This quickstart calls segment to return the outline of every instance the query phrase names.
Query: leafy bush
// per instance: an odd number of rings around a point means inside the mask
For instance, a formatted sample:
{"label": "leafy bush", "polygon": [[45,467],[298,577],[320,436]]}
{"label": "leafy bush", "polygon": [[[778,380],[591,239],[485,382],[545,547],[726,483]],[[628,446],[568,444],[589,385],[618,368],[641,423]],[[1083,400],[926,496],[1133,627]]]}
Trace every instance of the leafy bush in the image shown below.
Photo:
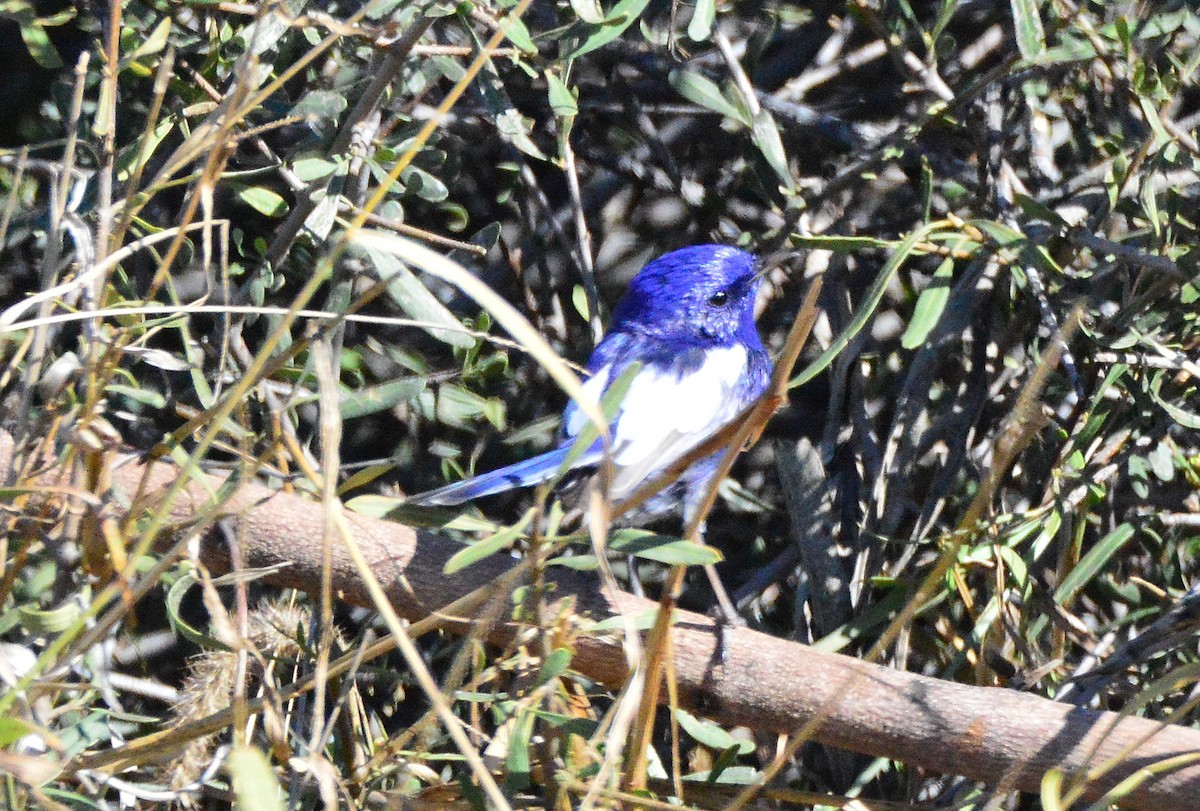
{"label": "leafy bush", "polygon": [[[822,277],[821,318],[794,377],[789,402],[724,484],[705,539],[725,555],[719,570],[751,623],[774,633],[944,679],[1013,688],[1194,725],[1195,650],[1185,608],[1167,611],[1194,581],[1200,522],[1197,218],[1199,17],[1187,2],[695,3],[325,3],[124,3],[104,18],[17,1],[4,14],[42,72],[64,63],[33,118],[4,133],[16,147],[0,156],[4,424],[24,448],[25,467],[11,475],[1,583],[7,790],[15,805],[176,802],[225,787],[249,807],[278,806],[277,779],[294,806],[407,797],[482,804],[474,766],[429,714],[442,702],[385,646],[311,696],[334,657],[372,644],[372,616],[242,577],[215,581],[186,549],[187,535],[219,531],[218,508],[252,477],[286,491],[344,496],[361,510],[389,512],[409,493],[547,449],[566,397],[546,368],[554,363],[470,286],[476,278],[523,314],[562,359],[583,362],[624,282],[650,257],[685,244],[714,240],[755,249],[772,265],[758,323],[777,351],[813,278]],[[541,616],[527,645],[500,650],[430,632],[420,652],[509,801],[567,805],[601,783],[605,726],[617,699],[570,669],[567,618]],[[573,546],[585,567],[588,543],[556,509],[517,492],[453,514],[396,514],[445,526],[477,558],[512,547]],[[985,802],[990,788],[928,779],[900,765],[811,748],[794,755],[785,782],[811,791]],[[684,746],[655,738],[663,772],[741,783],[769,764],[775,745],[678,713]],[[146,495],[126,519],[107,486],[120,444],[180,465],[179,486]],[[656,593],[681,551],[667,538],[624,533],[612,546],[637,551],[646,588]],[[231,474],[195,526],[172,524],[173,500],[201,468]],[[192,695],[218,679],[188,678],[184,659],[205,650],[204,671],[228,647],[236,676],[211,705]],[[50,461],[81,501],[48,510],[29,482]],[[128,771],[88,768],[87,753],[141,741]],[[690,573],[684,603],[704,608],[712,598],[702,577]],[[229,702],[243,713],[211,728],[193,718]],[[181,689],[198,712],[170,720]]]}

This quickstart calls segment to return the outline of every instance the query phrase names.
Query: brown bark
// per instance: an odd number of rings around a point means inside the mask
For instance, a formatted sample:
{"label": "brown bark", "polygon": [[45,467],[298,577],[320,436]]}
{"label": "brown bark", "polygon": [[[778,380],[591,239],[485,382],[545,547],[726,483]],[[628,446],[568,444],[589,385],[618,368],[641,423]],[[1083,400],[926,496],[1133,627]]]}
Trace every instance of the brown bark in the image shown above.
{"label": "brown bark", "polygon": [[[1039,697],[1003,689],[968,686],[901,672],[744,629],[727,630],[728,653],[724,664],[715,659],[718,641],[711,619],[683,611],[674,632],[675,670],[682,703],[721,723],[745,725],[761,731],[794,732],[818,717],[813,740],[941,773],[958,774],[984,783],[1037,792],[1044,773],[1056,767],[1075,775],[1119,757],[1121,762],[1093,782],[1088,796],[1094,797],[1136,771],[1169,757],[1200,751],[1200,731],[1062,705]],[[513,563],[504,556],[495,556],[448,577],[443,565],[460,547],[443,538],[396,523],[350,515],[358,543],[400,615],[415,620],[500,577]],[[241,487],[224,512],[238,517],[245,566],[260,567],[288,564],[269,579],[276,584],[315,592],[320,581],[322,517],[319,503],[250,483]],[[1148,779],[1124,800],[1125,807],[1161,811],[1200,808],[1200,764]],[[655,606],[624,592],[611,602],[592,577],[552,569],[555,593],[574,600],[578,611],[600,620],[619,612],[639,614]],[[619,686],[627,674],[621,648],[594,637],[580,637],[573,667],[605,685]],[[333,587],[341,600],[369,607],[369,598],[345,549],[334,548]],[[126,496],[110,504],[126,503],[147,469],[134,459],[125,457],[112,471],[113,487]],[[211,485],[191,484],[172,512],[174,520],[185,523],[213,492]],[[176,475],[174,467],[156,463],[150,472],[148,493],[169,485]],[[205,560],[220,571],[229,565],[220,540],[205,545]],[[0,432],[0,474],[7,475],[11,461],[12,439]],[[504,641],[512,628],[496,628],[495,641]]]}

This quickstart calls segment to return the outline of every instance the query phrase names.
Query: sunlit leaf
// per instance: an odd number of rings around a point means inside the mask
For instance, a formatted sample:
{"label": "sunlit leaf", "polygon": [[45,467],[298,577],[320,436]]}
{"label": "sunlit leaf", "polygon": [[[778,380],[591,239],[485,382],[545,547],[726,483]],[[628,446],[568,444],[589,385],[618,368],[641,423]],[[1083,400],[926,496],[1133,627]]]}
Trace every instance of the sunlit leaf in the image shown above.
{"label": "sunlit leaf", "polygon": [[443,569],[444,574],[450,575],[505,549],[524,535],[525,530],[532,521],[536,511],[531,509],[514,525],[507,527],[487,538],[473,543],[454,555],[448,560]]}
{"label": "sunlit leaf", "polygon": [[235,745],[228,755],[224,765],[230,776],[235,811],[284,811],[283,795],[276,775],[265,755],[259,750],[247,745]]}
{"label": "sunlit leaf", "polygon": [[548,85],[549,103],[556,116],[562,117],[575,116],[578,112],[578,107],[574,93],[556,74],[546,70],[545,75]]}
{"label": "sunlit leaf", "polygon": [[720,562],[723,558],[719,550],[695,542],[635,529],[624,529],[616,532],[610,540],[609,547],[611,551],[673,565],[713,565]]}
{"label": "sunlit leaf", "polygon": [[689,23],[687,31],[689,38],[697,42],[707,40],[711,33],[715,16],[716,5],[715,0],[697,0],[693,11],[693,15]]}
{"label": "sunlit leaf", "polygon": [[603,23],[598,26],[587,25],[588,32],[582,35],[579,44],[572,48],[568,48],[561,58],[575,59],[602,47],[618,37],[640,16],[649,4],[649,0],[620,0],[613,7]]}
{"label": "sunlit leaf", "polygon": [[948,257],[940,263],[929,284],[922,292],[915,306],[912,318],[901,340],[902,346],[907,349],[913,349],[924,344],[929,334],[936,325],[941,316],[949,297],[954,265],[954,260]]}
{"label": "sunlit leaf", "polygon": [[668,80],[673,88],[682,96],[692,102],[739,122],[748,127],[753,124],[748,112],[727,99],[716,84],[696,71],[684,69],[675,69],[668,75]]}
{"label": "sunlit leaf", "polygon": [[340,403],[340,412],[342,419],[349,420],[390,409],[401,403],[408,402],[415,398],[425,389],[426,378],[402,378],[374,386],[355,390],[343,392]]}
{"label": "sunlit leaf", "polygon": [[1083,587],[1094,579],[1099,572],[1106,567],[1109,563],[1135,534],[1135,528],[1130,523],[1123,523],[1100,539],[1079,561],[1063,579],[1054,593],[1054,601],[1061,605],[1069,604]]}
{"label": "sunlit leaf", "polygon": [[595,24],[599,24],[603,22],[605,18],[604,12],[597,0],[570,0],[571,7],[583,22]]}
{"label": "sunlit leaf", "polygon": [[388,282],[388,295],[405,313],[415,320],[430,324],[425,329],[434,337],[453,346],[465,348],[474,345],[476,339],[464,333],[461,321],[448,310],[406,266],[391,254],[368,246],[366,250],[381,277]]}
{"label": "sunlit leaf", "polygon": [[257,211],[269,217],[278,217],[284,215],[288,209],[287,203],[282,196],[272,190],[262,187],[252,187],[241,190],[238,195],[241,200]]}
{"label": "sunlit leaf", "polygon": [[1023,58],[1027,60],[1035,60],[1045,51],[1046,45],[1044,32],[1039,14],[1039,7],[1040,3],[1035,0],[1010,0],[1012,18],[1016,34],[1017,44]]}
{"label": "sunlit leaf", "polygon": [[728,749],[736,749],[739,754],[750,754],[755,747],[752,741],[736,739],[728,732],[712,722],[700,720],[684,709],[675,709],[675,716],[681,727],[686,733],[698,742],[712,749],[720,751]]}

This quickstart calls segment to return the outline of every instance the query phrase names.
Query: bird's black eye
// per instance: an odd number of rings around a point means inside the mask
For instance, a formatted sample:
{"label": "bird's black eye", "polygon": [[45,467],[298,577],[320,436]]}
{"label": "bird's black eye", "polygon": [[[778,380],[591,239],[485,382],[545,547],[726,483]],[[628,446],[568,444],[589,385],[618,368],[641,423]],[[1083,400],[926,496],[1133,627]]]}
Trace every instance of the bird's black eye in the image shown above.
{"label": "bird's black eye", "polygon": [[722,307],[728,303],[729,297],[727,292],[723,291],[718,291],[712,295],[708,301],[711,306]]}

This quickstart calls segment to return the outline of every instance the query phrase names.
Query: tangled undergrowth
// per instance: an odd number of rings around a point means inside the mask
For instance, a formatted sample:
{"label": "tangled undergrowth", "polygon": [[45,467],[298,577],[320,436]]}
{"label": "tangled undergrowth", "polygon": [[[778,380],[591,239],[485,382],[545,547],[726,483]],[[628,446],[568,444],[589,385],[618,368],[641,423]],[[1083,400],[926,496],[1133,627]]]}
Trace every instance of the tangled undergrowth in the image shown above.
{"label": "tangled undergrowth", "polygon": [[[476,619],[514,618],[524,631],[502,646],[431,623],[413,640],[424,675],[391,639],[399,627],[315,584],[307,592],[276,587],[272,571],[209,572],[198,539],[236,548],[242,529],[222,511],[248,482],[441,531],[460,568],[516,549],[540,572],[552,552],[574,568],[601,568],[586,532],[545,493],[515,492],[449,513],[404,509],[401,496],[529,456],[554,444],[566,370],[586,359],[624,282],[651,257],[688,243],[723,242],[758,252],[769,266],[758,325],[776,354],[817,278],[820,312],[781,409],[722,486],[701,548],[680,543],[677,523],[615,533],[602,578],[658,596],[674,564],[714,562],[744,621],[773,635],[947,681],[1004,688],[1196,728],[1196,554],[1200,541],[1200,282],[1195,249],[1200,208],[1200,16],[1189,3],[987,0],[714,3],[593,2],[139,2],[47,8],[17,0],[0,17],[47,91],[12,113],[0,162],[1,421],[19,449],[5,484],[6,531],[0,542],[0,766],[7,808],[242,804],[247,807],[545,806],[669,802],[727,808],[734,788],[774,775],[764,796],[783,806],[863,800],[872,808],[1066,807],[1051,780],[1040,797],[823,746],[790,747],[752,724],[728,729],[681,708],[661,710],[646,750],[613,746],[630,697],[570,667],[581,626],[522,585]],[[111,487],[125,452],[178,465],[177,485],[135,494]],[[202,470],[227,477],[181,525],[178,504]],[[706,577],[693,566],[681,602],[703,612],[714,600]],[[631,785],[621,757],[640,752],[651,777]],[[143,753],[116,769],[94,757],[126,746]]]}

